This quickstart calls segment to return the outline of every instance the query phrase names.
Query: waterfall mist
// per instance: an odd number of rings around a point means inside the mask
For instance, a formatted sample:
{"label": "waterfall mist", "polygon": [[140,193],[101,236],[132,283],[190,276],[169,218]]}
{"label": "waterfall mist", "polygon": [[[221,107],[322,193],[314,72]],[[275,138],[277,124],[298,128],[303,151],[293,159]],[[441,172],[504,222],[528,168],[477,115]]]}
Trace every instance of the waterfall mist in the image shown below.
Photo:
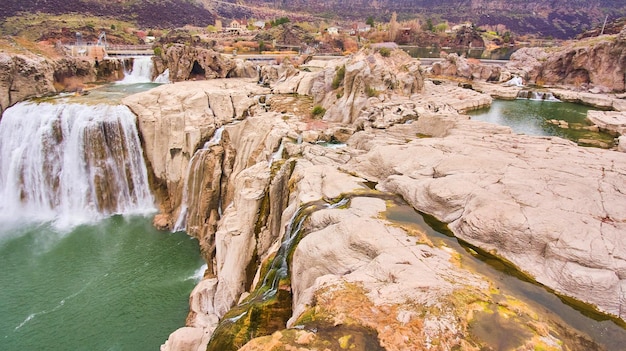
{"label": "waterfall mist", "polygon": [[112,214],[143,213],[154,210],[153,199],[149,189],[146,169],[136,127],[134,115],[126,106],[40,103],[27,102],[16,105],[6,110],[0,124],[0,196],[3,200],[0,204],[0,222],[29,221],[55,221],[56,226],[67,227],[97,220]]}

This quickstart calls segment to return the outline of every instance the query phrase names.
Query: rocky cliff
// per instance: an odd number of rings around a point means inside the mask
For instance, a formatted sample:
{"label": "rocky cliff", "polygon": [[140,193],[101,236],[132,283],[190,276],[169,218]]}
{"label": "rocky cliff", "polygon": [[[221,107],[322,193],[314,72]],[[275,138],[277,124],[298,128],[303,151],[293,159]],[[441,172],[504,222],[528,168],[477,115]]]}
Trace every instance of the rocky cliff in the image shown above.
{"label": "rocky cliff", "polygon": [[28,99],[67,91],[71,92],[81,90],[85,84],[97,81],[111,81],[123,79],[124,74],[124,66],[122,62],[117,60],[104,60],[95,64],[91,61],[70,57],[62,57],[53,59],[35,55],[0,53],[0,114],[9,107],[17,103]]}
{"label": "rocky cliff", "polygon": [[[270,87],[264,88],[253,81],[233,80],[175,83],[125,99],[137,116],[154,185],[159,187],[163,224],[172,227],[182,218],[187,230],[199,238],[208,267],[204,280],[192,291],[187,326],[173,333],[161,350],[273,350],[278,348],[391,350],[422,349],[539,348],[581,350],[615,348],[603,340],[587,336],[515,296],[491,278],[461,263],[469,258],[426,235],[427,229],[409,223],[393,212],[417,209],[441,220],[456,235],[483,252],[565,296],[569,296],[624,320],[626,244],[622,235],[626,215],[624,195],[619,190],[625,179],[626,154],[600,149],[584,149],[564,139],[515,135],[509,129],[470,120],[458,112],[491,103],[490,96],[455,86],[424,83],[419,67],[405,64],[401,56],[386,57],[369,51],[341,61],[309,64],[309,73],[290,64],[263,68],[262,78]],[[317,120],[302,106],[323,105],[327,113]],[[483,330],[496,324],[506,332],[495,338]],[[626,341],[620,331],[611,340]],[[370,97],[368,86],[380,93]]]}
{"label": "rocky cliff", "polygon": [[624,92],[626,88],[626,26],[618,35],[607,35],[586,40],[569,42],[562,47],[546,49],[534,48],[523,48],[514,53],[511,57],[511,62],[506,65],[509,70],[521,76],[531,83],[539,85],[566,85],[578,89],[593,89],[599,92]]}
{"label": "rocky cliff", "polygon": [[231,78],[256,78],[258,75],[257,70],[255,65],[248,61],[230,59],[211,49],[180,44],[168,44],[162,54],[155,58],[155,69],[157,75],[169,70],[170,81],[199,80],[230,77]]}

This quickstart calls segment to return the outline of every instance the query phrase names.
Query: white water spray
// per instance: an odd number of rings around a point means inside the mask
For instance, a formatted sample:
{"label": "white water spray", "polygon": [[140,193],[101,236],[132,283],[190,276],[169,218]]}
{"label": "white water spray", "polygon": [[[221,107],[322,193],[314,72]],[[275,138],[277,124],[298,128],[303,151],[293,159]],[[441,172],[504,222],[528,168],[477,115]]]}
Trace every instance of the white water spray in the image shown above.
{"label": "white water spray", "polygon": [[[133,57],[133,65],[131,70],[125,70],[125,75],[124,79],[118,82],[118,84],[131,84],[148,83],[152,82],[153,65],[152,56],[146,56],[142,57]],[[169,75],[168,80],[169,82]]]}
{"label": "white water spray", "polygon": [[145,213],[154,210],[153,199],[149,191],[146,167],[143,159],[134,116],[127,106],[35,103],[25,101],[5,110],[0,126],[0,222],[10,222],[22,220],[53,221],[60,227],[70,227],[80,224],[95,221],[112,214]]}

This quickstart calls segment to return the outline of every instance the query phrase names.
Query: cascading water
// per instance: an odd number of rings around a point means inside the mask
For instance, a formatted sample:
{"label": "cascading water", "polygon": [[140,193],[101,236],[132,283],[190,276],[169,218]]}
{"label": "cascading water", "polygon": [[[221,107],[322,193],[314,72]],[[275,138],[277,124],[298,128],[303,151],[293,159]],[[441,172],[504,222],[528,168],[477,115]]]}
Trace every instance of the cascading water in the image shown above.
{"label": "cascading water", "polygon": [[273,153],[270,158],[269,164],[270,168],[273,164],[273,163],[282,159],[283,159],[284,145],[284,139],[282,139],[280,144],[279,147],[276,152]]}
{"label": "cascading water", "polygon": [[152,56],[146,56],[144,57],[137,57],[133,58],[133,65],[131,70],[125,70],[125,76],[123,80],[118,82],[120,84],[131,84],[148,83],[152,82],[153,66]]}
{"label": "cascading water", "polygon": [[537,101],[545,101],[560,102],[560,100],[555,97],[551,92],[542,92],[526,90],[522,90],[518,92],[517,98],[520,99],[525,99]]}
{"label": "cascading water", "polygon": [[[297,245],[304,235],[303,230],[305,222],[313,212],[321,208],[340,208],[349,205],[350,198],[341,198],[333,202],[313,202],[302,205],[291,217],[284,234],[280,247],[271,261],[265,274],[256,289],[242,302],[228,311],[215,330],[207,347],[207,351],[225,351],[236,350],[239,343],[245,344],[252,335],[260,336],[274,332],[271,328],[284,327],[291,315],[292,298],[291,293],[287,287],[291,285],[290,269],[289,264],[290,256]],[[263,326],[259,324],[259,320],[272,321],[273,323]]]}
{"label": "cascading water", "polygon": [[171,83],[170,78],[169,79],[170,74],[169,69],[167,69],[156,78],[155,77],[154,83],[164,84]]}
{"label": "cascading water", "polygon": [[135,116],[126,106],[40,103],[27,102],[16,105],[6,110],[0,124],[0,195],[3,200],[0,204],[0,221],[34,220],[39,221],[53,221],[60,226],[71,226],[100,219],[110,214],[123,213],[144,213],[153,210],[153,199],[149,190],[147,173],[135,124]]}
{"label": "cascading water", "polygon": [[[194,184],[194,179],[198,165],[196,159],[209,149],[212,146],[217,145],[220,143],[224,129],[224,126],[216,129],[211,139],[204,144],[203,148],[196,151],[190,160],[188,165],[183,188],[183,196],[181,204],[181,209],[178,217],[173,229],[174,232],[186,230],[186,220],[188,209],[189,198],[191,189],[189,188],[189,184]],[[221,215],[221,205],[220,207],[220,217]]]}

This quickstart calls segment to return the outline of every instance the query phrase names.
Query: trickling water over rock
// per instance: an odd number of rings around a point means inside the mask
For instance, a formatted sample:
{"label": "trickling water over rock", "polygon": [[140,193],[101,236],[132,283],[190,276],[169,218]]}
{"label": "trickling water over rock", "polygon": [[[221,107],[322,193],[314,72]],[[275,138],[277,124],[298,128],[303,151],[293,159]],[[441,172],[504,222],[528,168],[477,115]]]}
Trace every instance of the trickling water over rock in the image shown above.
{"label": "trickling water over rock", "polygon": [[141,147],[135,125],[135,117],[126,106],[36,103],[23,102],[5,111],[0,127],[0,193],[3,200],[0,206],[3,218],[15,220],[19,218],[49,220],[59,218],[72,224],[93,220],[109,214],[152,210],[153,202],[148,186],[146,168],[141,153]]}

